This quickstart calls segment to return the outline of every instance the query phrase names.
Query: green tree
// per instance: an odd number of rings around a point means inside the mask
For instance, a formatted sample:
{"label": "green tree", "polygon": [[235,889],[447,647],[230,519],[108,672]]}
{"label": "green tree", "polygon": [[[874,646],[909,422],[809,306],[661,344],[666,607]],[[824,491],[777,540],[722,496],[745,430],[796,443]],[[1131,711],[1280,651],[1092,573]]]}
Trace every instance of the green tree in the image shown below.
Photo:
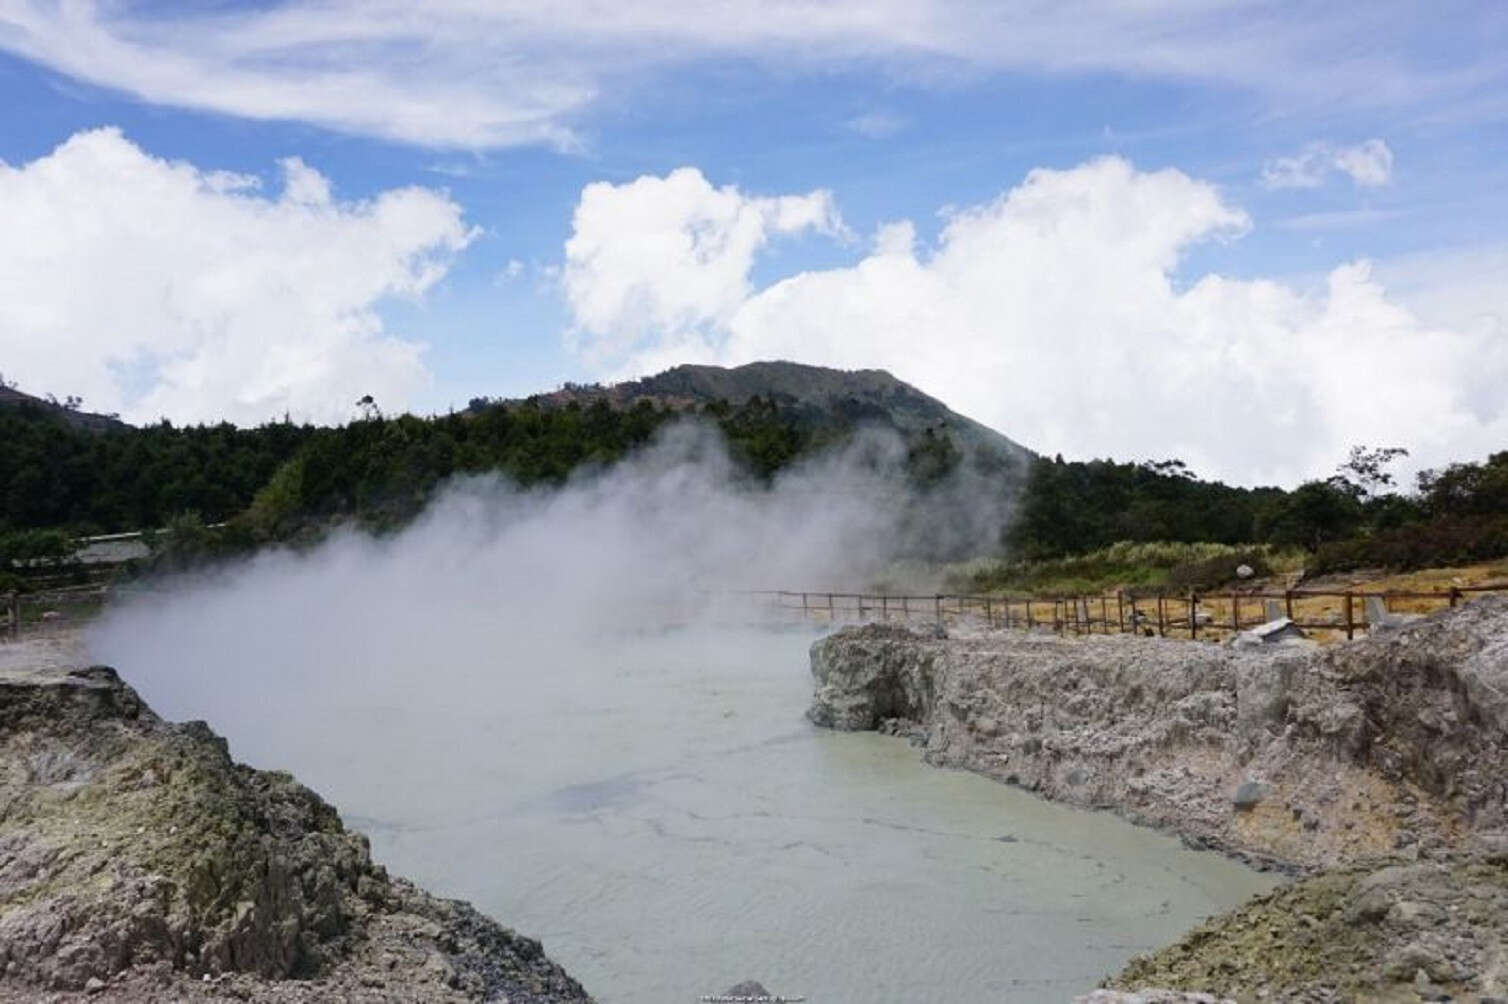
{"label": "green tree", "polygon": [[1331,481],[1310,481],[1301,485],[1278,502],[1267,515],[1260,529],[1261,534],[1268,542],[1281,546],[1301,546],[1314,552],[1324,543],[1353,535],[1361,524],[1363,513],[1362,503],[1353,493]]}

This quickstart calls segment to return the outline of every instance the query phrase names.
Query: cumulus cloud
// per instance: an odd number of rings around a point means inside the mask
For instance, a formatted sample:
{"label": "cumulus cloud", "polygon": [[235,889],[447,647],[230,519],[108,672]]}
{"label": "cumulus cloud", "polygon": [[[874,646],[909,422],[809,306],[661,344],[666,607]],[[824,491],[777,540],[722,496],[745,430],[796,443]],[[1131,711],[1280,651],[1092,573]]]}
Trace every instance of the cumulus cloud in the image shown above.
{"label": "cumulus cloud", "polygon": [[562,279],[576,322],[575,343],[589,358],[603,358],[629,350],[646,337],[669,331],[686,332],[726,321],[751,293],[749,274],[756,254],[772,237],[810,231],[840,237],[845,231],[829,192],[816,191],[803,195],[763,198],[746,196],[733,186],[714,188],[697,169],[683,167],[662,178],[646,176],[623,185],[597,183],[586,186],[576,207]]}
{"label": "cumulus cloud", "polygon": [[371,393],[383,404],[401,405],[428,380],[420,345],[387,332],[375,307],[383,297],[419,297],[444,275],[451,259],[473,236],[458,206],[441,193],[419,188],[394,189],[362,202],[338,203],[325,176],[296,157],[283,160],[278,193],[263,193],[259,179],[151,157],[113,128],[79,133],[45,156],[21,166],[0,167],[0,352],[7,376],[31,391],[81,395],[92,410],[120,411],[129,419],[261,421],[288,413],[318,419],[346,418],[356,397]]}
{"label": "cumulus cloud", "polygon": [[[1233,84],[1290,104],[1439,105],[1499,93],[1506,77],[1494,46],[1461,49],[1447,73],[1405,42],[1438,27],[1435,11],[1413,3],[1381,2],[1367,8],[1368,37],[1378,43],[1357,51],[1355,15],[1344,5],[1304,8],[1301,16],[1275,19],[1266,0],[1192,4],[1184,0],[1084,0],[1074,3],[979,4],[970,0],[743,0],[711,4],[685,0],[642,0],[636,3],[435,0],[419,6],[394,0],[283,0],[251,5],[32,0],[0,1],[0,47],[85,81],[122,90],[145,100],[254,118],[298,120],[346,132],[438,147],[474,149],[528,143],[577,146],[577,123],[602,92],[619,92],[650,71],[730,56],[817,73],[857,64],[914,83],[978,72],[1121,74],[1141,78]],[[1498,15],[1484,9],[1474,14],[1484,26]]]}
{"label": "cumulus cloud", "polygon": [[1356,186],[1373,188],[1387,185],[1392,178],[1393,153],[1383,140],[1374,138],[1353,146],[1339,147],[1326,143],[1312,143],[1296,156],[1272,159],[1264,166],[1261,178],[1263,186],[1272,189],[1320,187],[1333,173],[1346,174]]}
{"label": "cumulus cloud", "polygon": [[[1067,170],[1037,170],[994,201],[953,212],[935,244],[921,244],[907,220],[881,227],[870,250],[851,266],[795,274],[699,313],[693,300],[647,329],[640,320],[628,332],[582,324],[577,347],[611,377],[635,374],[690,360],[735,364],[772,356],[828,366],[881,366],[1038,451],[1076,456],[1181,457],[1203,474],[1248,483],[1293,481],[1329,472],[1353,442],[1412,446],[1423,463],[1484,453],[1508,440],[1508,422],[1500,398],[1471,391],[1508,378],[1508,344],[1485,327],[1463,330],[1429,323],[1389,296],[1366,261],[1343,263],[1312,293],[1275,280],[1183,275],[1182,257],[1199,242],[1236,239],[1252,224],[1211,185],[1175,170],[1139,171],[1122,158],[1104,158]],[[631,273],[644,301],[676,295],[677,271],[638,266]],[[594,201],[632,221],[626,236],[645,226],[627,186],[595,186]],[[591,303],[597,274],[581,274],[569,303]],[[599,212],[592,222],[596,246],[613,243],[614,223]],[[610,291],[622,280],[600,276]]]}

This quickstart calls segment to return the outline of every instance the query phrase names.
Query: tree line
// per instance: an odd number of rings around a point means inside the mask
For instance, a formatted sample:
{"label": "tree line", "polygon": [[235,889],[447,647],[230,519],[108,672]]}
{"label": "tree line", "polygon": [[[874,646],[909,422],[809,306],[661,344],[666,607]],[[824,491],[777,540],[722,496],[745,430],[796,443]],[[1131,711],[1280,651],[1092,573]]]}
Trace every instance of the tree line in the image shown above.
{"label": "tree line", "polygon": [[1508,555],[1508,451],[1495,453],[1482,462],[1462,462],[1420,473],[1411,489],[1396,484],[1389,468],[1406,450],[1357,446],[1331,477],[1308,481],[1289,491],[1275,487],[1241,488],[1196,478],[1179,460],[1122,464],[1108,459],[1077,463],[1040,457],[1033,463],[1016,515],[1005,536],[1010,553],[1024,559],[1060,558],[1094,551],[1121,541],[1254,544],[1304,548],[1313,555],[1307,566],[1315,573],[1371,567],[1402,569],[1469,563]]}
{"label": "tree line", "polygon": [[[560,483],[583,465],[608,465],[646,443],[665,422],[691,413],[718,427],[739,467],[752,478],[768,478],[795,459],[834,439],[834,431],[800,420],[772,400],[756,397],[736,407],[720,401],[697,408],[675,409],[644,401],[623,410],[601,401],[546,408],[535,402],[487,403],[463,412],[429,418],[381,415],[373,406],[361,419],[331,428],[281,421],[243,429],[229,424],[176,426],[169,421],[102,432],[80,428],[31,403],[0,407],[0,533],[55,527],[83,535],[162,527],[183,513],[194,513],[205,524],[241,520],[274,538],[310,524],[350,518],[376,528],[399,525],[421,510],[441,483],[455,475],[500,472],[522,486]],[[934,464],[932,448],[917,464]]]}
{"label": "tree line", "polygon": [[[457,475],[499,472],[523,486],[561,483],[582,466],[611,464],[649,441],[663,424],[690,413],[719,428],[743,476],[766,480],[795,460],[843,439],[853,428],[839,419],[817,421],[770,398],[755,397],[737,406],[721,401],[676,409],[645,400],[625,409],[600,401],[546,407],[538,402],[477,402],[465,411],[437,417],[384,416],[367,400],[363,418],[333,428],[279,421],[258,426],[158,424],[101,431],[70,424],[48,409],[27,403],[0,407],[0,552],[34,553],[44,540],[24,533],[44,529],[80,535],[162,527],[178,520],[185,540],[196,539],[183,521],[187,513],[198,525],[228,523],[242,546],[315,534],[335,522],[353,520],[378,531],[402,525],[424,508],[442,482]],[[1357,447],[1333,476],[1294,488],[1240,488],[1198,478],[1178,460],[1137,463],[1036,458],[1022,476],[989,482],[1016,495],[1011,519],[995,540],[980,540],[980,551],[1038,560],[1086,553],[1123,540],[1300,546],[1314,553],[1313,568],[1410,567],[1478,560],[1508,554],[1508,452],[1423,473],[1409,490],[1399,490],[1388,470],[1402,450]],[[910,436],[906,475],[922,489],[945,478],[965,458],[945,429]]]}

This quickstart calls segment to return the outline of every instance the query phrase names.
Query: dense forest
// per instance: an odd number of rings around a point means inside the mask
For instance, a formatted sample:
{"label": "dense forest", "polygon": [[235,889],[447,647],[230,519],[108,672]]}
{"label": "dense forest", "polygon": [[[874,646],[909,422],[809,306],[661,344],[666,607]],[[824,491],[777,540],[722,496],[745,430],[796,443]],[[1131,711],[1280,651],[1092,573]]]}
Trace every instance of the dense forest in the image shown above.
{"label": "dense forest", "polygon": [[[364,418],[334,428],[279,422],[256,427],[155,425],[101,429],[65,420],[56,409],[23,403],[0,406],[0,559],[25,560],[74,535],[163,527],[188,517],[198,524],[231,523],[228,533],[244,546],[314,534],[340,520],[355,520],[377,531],[404,524],[426,504],[442,481],[461,473],[501,472],[523,486],[560,483],[583,465],[607,465],[647,442],[665,422],[690,413],[718,426],[745,477],[766,479],[794,460],[852,434],[842,423],[818,423],[768,398],[754,397],[735,407],[722,400],[678,409],[642,401],[633,405],[478,401],[464,412],[430,418],[382,416],[370,405]],[[1286,490],[1239,488],[1198,479],[1177,460],[1141,464],[1037,458],[1014,486],[1014,516],[994,540],[979,540],[979,551],[1031,560],[1082,554],[1118,542],[1204,542],[1302,547],[1316,555],[1312,568],[1407,567],[1475,560],[1508,554],[1508,453],[1425,473],[1408,492],[1394,484],[1387,468],[1403,451],[1356,449],[1333,477]],[[913,485],[924,486],[946,477],[963,459],[948,432],[912,436],[907,471]]]}
{"label": "dense forest", "polygon": [[[527,403],[495,404],[436,418],[371,416],[342,426],[320,427],[282,422],[244,429],[229,425],[177,427],[168,422],[101,433],[70,424],[50,410],[25,404],[0,408],[0,531],[59,527],[81,535],[161,527],[177,515],[190,511],[213,524],[251,513],[265,519],[295,521],[351,517],[376,525],[403,521],[421,509],[439,483],[456,474],[499,471],[525,486],[561,482],[581,464],[608,464],[648,441],[661,424],[684,413],[646,403],[618,410],[603,403],[547,408]],[[755,397],[737,409],[720,402],[693,411],[719,426],[735,459],[753,476],[766,477],[823,439],[823,430],[789,420],[771,403]]]}
{"label": "dense forest", "polygon": [[1307,482],[1294,489],[1238,488],[1195,478],[1178,460],[1137,464],[1105,460],[1078,462],[1040,458],[1035,462],[1006,539],[1011,555],[1025,559],[1061,558],[1097,550],[1118,542],[1195,542],[1301,548],[1312,554],[1307,567],[1318,572],[1377,567],[1404,569],[1473,562],[1508,555],[1508,451],[1494,454],[1482,463],[1465,462],[1421,473],[1411,490],[1396,484],[1388,469],[1405,451],[1395,448],[1369,449],[1358,445],[1330,478]]}

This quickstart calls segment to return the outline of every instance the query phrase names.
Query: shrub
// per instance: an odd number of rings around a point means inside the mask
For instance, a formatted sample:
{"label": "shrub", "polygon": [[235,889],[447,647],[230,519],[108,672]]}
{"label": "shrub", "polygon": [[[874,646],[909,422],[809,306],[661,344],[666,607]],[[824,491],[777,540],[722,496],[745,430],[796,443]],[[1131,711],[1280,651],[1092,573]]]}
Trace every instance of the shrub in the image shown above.
{"label": "shrub", "polygon": [[1309,568],[1318,574],[1376,567],[1404,571],[1422,568],[1466,564],[1508,556],[1508,515],[1492,515],[1449,517],[1387,529],[1369,537],[1352,538],[1323,545],[1316,554]]}
{"label": "shrub", "polygon": [[1261,548],[1250,548],[1178,565],[1169,571],[1166,583],[1169,590],[1177,592],[1203,592],[1215,590],[1243,581],[1237,576],[1237,568],[1244,564],[1253,570],[1253,578],[1271,575],[1273,570],[1269,560],[1269,551]]}
{"label": "shrub", "polygon": [[1235,579],[1235,569],[1244,562],[1262,576],[1293,565],[1298,552],[1283,551],[1263,545],[1235,545],[1208,542],[1122,541],[1082,555],[1044,560],[973,561],[952,567],[946,577],[948,588],[964,591],[1006,591],[1058,596],[1100,592],[1118,587],[1138,592],[1205,590],[1217,588]]}
{"label": "shrub", "polygon": [[73,536],[61,530],[23,530],[0,535],[0,570],[6,571],[43,570],[58,570],[76,563],[77,542]]}

